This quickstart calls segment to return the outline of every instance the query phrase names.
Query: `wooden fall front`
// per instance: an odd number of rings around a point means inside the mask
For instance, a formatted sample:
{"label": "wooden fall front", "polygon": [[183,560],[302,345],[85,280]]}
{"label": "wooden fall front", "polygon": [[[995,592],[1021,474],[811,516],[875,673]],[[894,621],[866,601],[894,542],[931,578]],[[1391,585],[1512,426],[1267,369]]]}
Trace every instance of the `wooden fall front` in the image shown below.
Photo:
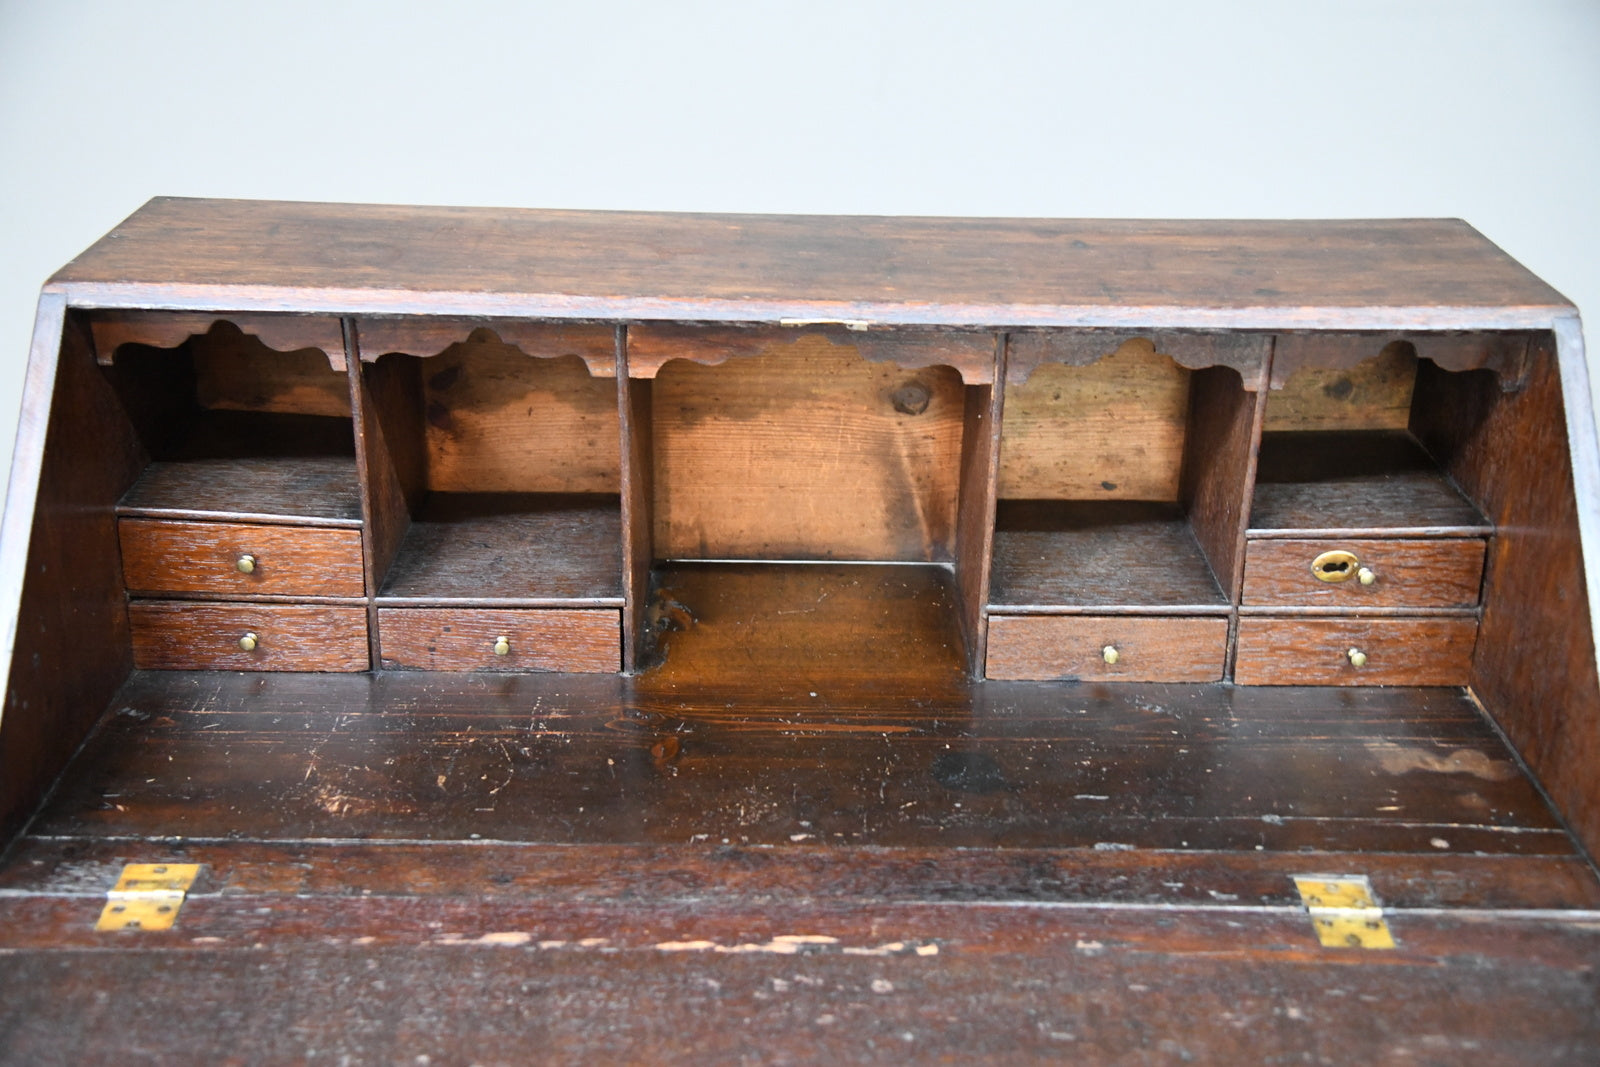
{"label": "wooden fall front", "polygon": [[[243,1015],[244,1058],[428,1055],[514,1060],[529,1023],[503,1010],[508,989],[534,981],[548,1048],[636,1055],[753,1054],[727,1020],[766,1017],[775,1047],[822,1059],[1045,1053],[1067,1042],[1092,1059],[1177,1051],[1237,1060],[1324,1048],[1337,1031],[1368,1056],[1421,1048],[1556,1060],[1600,1048],[1592,981],[1600,891],[1600,696],[1594,652],[1597,448],[1575,309],[1459,221],[1173,223],[821,218],[429,209],[160,199],[151,202],[49,282],[42,298],[0,555],[9,669],[0,735],[0,952],[10,957],[0,1024],[18,1058],[93,1058],[134,1037],[171,1055],[211,1053],[205,1021]],[[97,932],[99,904],[125,862],[200,864],[172,931]],[[1364,875],[1396,948],[1321,947],[1295,876]],[[184,992],[192,1031],[148,1022],[131,982],[158,959]],[[329,982],[378,968],[389,985],[351,1001],[300,1004],[295,960]],[[1329,1007],[1330,966],[1382,1000]],[[571,999],[578,988],[624,998],[625,1018]],[[421,998],[428,1025],[399,1038],[390,1025]],[[1226,1019],[1271,1017],[1306,1025],[1238,1030]]]}

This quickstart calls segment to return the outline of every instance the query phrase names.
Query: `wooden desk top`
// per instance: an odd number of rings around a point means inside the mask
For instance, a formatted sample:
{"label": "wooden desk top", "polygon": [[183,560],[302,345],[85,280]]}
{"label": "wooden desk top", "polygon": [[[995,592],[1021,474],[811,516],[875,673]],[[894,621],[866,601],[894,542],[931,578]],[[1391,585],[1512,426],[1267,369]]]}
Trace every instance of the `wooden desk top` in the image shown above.
{"label": "wooden desk top", "polygon": [[1251,329],[1539,329],[1573,313],[1568,301],[1460,220],[1222,221],[1063,220],[684,214],[417,207],[159,198],[152,200],[55,276],[50,284],[77,306],[189,308],[717,321],[848,320],[876,325],[1153,327]]}

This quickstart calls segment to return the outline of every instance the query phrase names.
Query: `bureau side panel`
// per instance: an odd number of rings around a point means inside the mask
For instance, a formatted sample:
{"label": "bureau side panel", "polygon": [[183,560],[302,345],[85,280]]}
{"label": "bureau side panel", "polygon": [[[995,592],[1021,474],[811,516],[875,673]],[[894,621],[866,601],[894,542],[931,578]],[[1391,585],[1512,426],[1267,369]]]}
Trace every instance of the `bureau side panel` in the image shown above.
{"label": "bureau side panel", "polygon": [[1509,394],[1489,372],[1449,373],[1424,365],[1419,374],[1412,428],[1436,456],[1447,458],[1447,471],[1476,502],[1495,526],[1486,564],[1482,622],[1472,666],[1472,686],[1592,855],[1600,852],[1600,703],[1575,489],[1558,364],[1552,345],[1543,340],[1533,346],[1526,386]]}
{"label": "bureau side panel", "polygon": [[0,843],[17,831],[103,710],[131,667],[113,505],[138,473],[142,455],[136,436],[95,361],[86,325],[71,314],[63,317],[62,303],[49,294],[41,301],[6,514],[3,559],[7,622],[14,626],[3,714],[0,718]]}

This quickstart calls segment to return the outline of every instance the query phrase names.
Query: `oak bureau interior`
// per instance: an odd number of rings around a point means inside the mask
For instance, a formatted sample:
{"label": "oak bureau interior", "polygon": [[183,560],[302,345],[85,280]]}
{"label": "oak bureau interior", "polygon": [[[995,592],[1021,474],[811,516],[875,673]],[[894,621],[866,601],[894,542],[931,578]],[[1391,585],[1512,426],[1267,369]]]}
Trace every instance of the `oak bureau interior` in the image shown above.
{"label": "oak bureau interior", "polygon": [[[50,282],[41,309],[2,549],[11,666],[0,736],[5,837],[14,836],[97,721],[84,758],[104,791],[113,747],[181,717],[336,707],[392,723],[368,741],[391,759],[318,795],[285,833],[478,837],[470,811],[418,801],[382,823],[424,708],[447,706],[504,735],[513,719],[581,749],[565,788],[538,759],[524,767],[517,815],[477,797],[483,835],[537,839],[1092,845],[1115,820],[1086,829],[1073,804],[1140,781],[1137,752],[1207,750],[1229,723],[1285,733],[1269,815],[1318,814],[1272,848],[1410,848],[1450,822],[1471,842],[1531,826],[1573,845],[1534,791],[1537,780],[1582,848],[1600,847],[1600,708],[1582,542],[1594,532],[1594,433],[1574,310],[1463,223],[1075,223],[618,215],[155,200]],[[251,761],[212,767],[217,793],[185,814],[151,800],[150,834],[216,836],[262,830],[232,796]],[[914,812],[868,737],[960,797],[990,797],[992,820]],[[734,817],[725,767],[744,759],[737,788],[768,800],[847,767],[832,804]],[[1339,818],[1373,816],[1363,779],[1403,749],[1412,761],[1391,779],[1388,836],[1350,837]],[[643,789],[656,813],[629,820],[590,791],[617,778],[619,743],[626,774],[673,782]],[[1192,819],[1144,844],[1250,848],[1262,827],[1205,833]],[[1374,731],[1350,758],[1317,755],[1302,781],[1284,769],[1357,721]],[[68,774],[42,820],[82,827],[84,794]],[[1095,762],[1095,727],[1144,739]],[[1172,716],[1174,742],[1128,724],[1140,710]],[[1429,814],[1417,782],[1455,774]],[[1469,748],[1495,769],[1459,780]],[[257,742],[300,743],[257,722]],[[1172,784],[1189,805],[1213,786]],[[1242,794],[1255,763],[1225,786]],[[793,748],[816,743],[807,771]]]}

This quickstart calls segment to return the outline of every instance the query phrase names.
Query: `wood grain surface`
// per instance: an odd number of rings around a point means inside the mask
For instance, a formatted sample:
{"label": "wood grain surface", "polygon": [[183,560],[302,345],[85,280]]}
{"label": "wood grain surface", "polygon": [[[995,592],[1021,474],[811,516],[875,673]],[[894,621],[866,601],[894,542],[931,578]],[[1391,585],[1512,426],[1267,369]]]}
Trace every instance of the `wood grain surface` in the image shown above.
{"label": "wood grain surface", "polygon": [[1023,385],[1039,367],[1053,363],[1081,367],[1091,365],[1131,344],[1137,349],[1157,352],[1181,367],[1192,370],[1223,366],[1236,370],[1248,390],[1255,391],[1266,379],[1267,355],[1272,339],[1269,335],[1249,333],[1179,333],[1156,330],[1140,332],[1065,329],[1061,330],[1023,330],[1010,333],[1011,348],[1007,363],[1006,384],[1012,387]]}
{"label": "wood grain surface", "polygon": [[89,317],[97,359],[103,365],[112,365],[122,344],[134,344],[170,349],[216,332],[219,341],[237,339],[242,335],[277,354],[297,354],[316,349],[324,369],[344,373],[347,363],[340,322],[336,317],[295,314],[271,314],[219,311],[189,312],[102,309]]}
{"label": "wood grain surface", "polygon": [[1494,371],[1504,391],[1520,390],[1527,374],[1529,333],[1480,331],[1468,333],[1450,332],[1371,332],[1357,335],[1331,332],[1285,334],[1279,338],[1271,377],[1273,388],[1282,387],[1305,368],[1312,367],[1335,371],[1349,369],[1379,352],[1406,353],[1433,363],[1436,367],[1454,372],[1482,369]]}
{"label": "wood grain surface", "polygon": [[[590,609],[382,608],[378,611],[383,668],[442,671],[557,671],[581,673],[616,672],[621,668],[621,630],[618,610]],[[504,637],[509,651],[498,655],[494,646]]]}
{"label": "wood grain surface", "polygon": [[611,378],[594,377],[576,355],[538,360],[509,345],[473,342],[455,345],[424,362],[420,370],[427,441],[427,479],[430,489],[448,492],[487,492],[618,493],[620,483],[620,435],[616,388]]}
{"label": "wood grain surface", "polygon": [[430,599],[474,602],[592,600],[622,606],[621,518],[618,497],[601,494],[467,494],[431,493],[408,528],[378,595],[386,599]]}
{"label": "wood grain surface", "polygon": [[1265,389],[1247,392],[1237,374],[1227,368],[1209,368],[1193,374],[1184,462],[1180,482],[1180,498],[1189,517],[1189,526],[1229,602],[1237,602],[1244,564],[1243,556],[1266,402]]}
{"label": "wood grain surface", "polygon": [[1142,338],[1129,341],[1116,352],[1086,367],[1047,363],[1035,370],[1025,383],[1009,385],[1006,395],[999,473],[999,496],[1003,499],[1086,499],[1175,501],[1178,497],[1188,414],[1190,372],[1157,352]]}
{"label": "wood grain surface", "polygon": [[[1016,616],[996,613],[990,615],[986,676],[998,680],[1050,680],[1156,682],[1220,682],[1227,654],[1228,622],[1226,618],[1154,618],[1119,616]],[[1105,648],[1117,649],[1117,663],[1106,663]]]}
{"label": "wood grain surface", "polygon": [[1274,388],[1269,391],[1265,427],[1267,432],[1312,431],[1406,430],[1409,426],[1417,363],[1414,346],[1407,342],[1392,342],[1379,348],[1377,339],[1359,336],[1283,335],[1284,350],[1281,358],[1274,349]]}
{"label": "wood grain surface", "polygon": [[1135,502],[1002,501],[998,503],[989,609],[1020,608],[1209,607],[1226,608],[1230,600],[1221,590],[1186,518],[1177,505]]}
{"label": "wood grain surface", "polygon": [[214,307],[290,299],[303,307],[355,313],[524,314],[539,317],[759,321],[824,318],[959,326],[1108,325],[1231,328],[1541,328],[1571,304],[1470,227],[1455,220],[1227,221],[964,219],[710,215],[403,207],[159,198],[151,201],[51,279],[78,300],[136,301],[159,290],[165,300]]}
{"label": "wood grain surface", "polygon": [[358,323],[362,338],[361,360],[372,363],[385,354],[400,353],[422,357],[437,356],[456,344],[472,343],[514,347],[527,356],[544,359],[574,356],[582,359],[593,377],[615,377],[617,364],[612,329],[609,325],[552,323],[518,318],[467,319],[432,316],[408,316],[404,317],[362,317]]}
{"label": "wood grain surface", "polygon": [[[273,671],[366,671],[370,665],[366,612],[363,607],[298,604],[228,603],[189,601],[134,600],[126,608],[132,632],[133,661],[135,668],[153,670]],[[248,652],[237,644],[246,633],[256,633],[258,644]]]}
{"label": "wood grain surface", "polygon": [[[360,530],[146,520],[123,518],[118,524],[125,582],[131,591],[158,593],[189,592],[241,596],[265,594],[358,597],[365,595]],[[253,571],[243,574],[236,564],[246,554],[253,558]]]}
{"label": "wood grain surface", "polygon": [[[1250,540],[1246,553],[1243,604],[1337,607],[1356,612],[1375,607],[1446,608],[1477,606],[1482,582],[1486,542],[1477,539],[1335,540]],[[1333,584],[1315,577],[1311,564],[1320,554],[1336,550],[1351,552],[1358,560],[1351,568],[1370,568],[1377,577],[1372,585],[1362,585],[1355,576]]]}
{"label": "wood grain surface", "polygon": [[[1457,617],[1411,618],[1271,618],[1244,615],[1238,622],[1235,680],[1239,685],[1460,686],[1468,682],[1478,629],[1477,619]],[[1356,648],[1368,658],[1357,668],[1347,653]]]}
{"label": "wood grain surface", "polygon": [[946,366],[912,370],[862,361],[855,349],[816,335],[768,347],[759,358],[737,359],[712,367],[681,361],[663,367],[653,382],[655,547],[666,559],[842,559],[904,561],[948,561],[952,555],[965,403],[960,375]]}
{"label": "wood grain surface", "polygon": [[1252,535],[1293,536],[1296,531],[1339,531],[1355,536],[1402,532],[1412,535],[1483,535],[1492,531],[1482,514],[1451,483],[1410,434],[1381,432],[1333,433],[1308,432],[1263,434],[1250,521]]}
{"label": "wood grain surface", "polygon": [[995,379],[995,335],[978,331],[922,330],[870,331],[825,325],[733,328],[698,325],[666,325],[645,323],[629,329],[628,373],[638,378],[654,378],[665,364],[676,358],[712,367],[733,359],[759,357],[772,350],[814,339],[853,350],[861,360],[871,363],[889,363],[903,371],[943,366],[955,369],[966,385],[992,384]]}

